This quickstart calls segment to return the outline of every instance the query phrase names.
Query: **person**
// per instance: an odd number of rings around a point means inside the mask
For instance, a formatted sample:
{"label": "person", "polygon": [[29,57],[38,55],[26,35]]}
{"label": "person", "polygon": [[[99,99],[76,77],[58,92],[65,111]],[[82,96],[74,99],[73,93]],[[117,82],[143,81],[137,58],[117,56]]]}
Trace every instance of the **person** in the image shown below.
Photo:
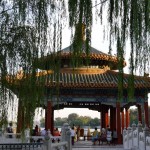
{"label": "person", "polygon": [[39,131],[38,125],[35,126],[34,135],[37,136],[38,135],[38,131]]}
{"label": "person", "polygon": [[100,140],[102,143],[103,145],[103,142],[107,141],[106,136],[106,132],[105,128],[102,128],[100,139]]}
{"label": "person", "polygon": [[109,129],[109,126],[108,124],[105,130],[106,134]]}
{"label": "person", "polygon": [[75,131],[73,126],[71,129],[71,133],[72,145],[74,145],[75,135]]}
{"label": "person", "polygon": [[41,129],[41,136],[45,136],[46,134],[47,133],[45,127],[42,131]]}
{"label": "person", "polygon": [[[7,129],[8,134],[9,133],[13,133],[12,124],[13,123],[9,123],[9,127]],[[12,138],[12,135],[9,135],[9,138]]]}
{"label": "person", "polygon": [[60,133],[57,127],[54,131],[54,136],[60,136]]}
{"label": "person", "polygon": [[98,139],[99,137],[98,136],[99,134],[97,130],[97,127],[95,127],[95,131],[93,132],[92,141],[94,146],[95,144],[95,143]]}
{"label": "person", "polygon": [[80,124],[77,128],[77,141],[79,141],[80,135]]}
{"label": "person", "polygon": [[112,140],[112,130],[111,132],[110,127],[107,131],[107,135],[106,137],[108,144],[109,142],[109,145]]}
{"label": "person", "polygon": [[113,139],[113,144],[115,145],[117,142],[117,137],[118,139],[117,134],[116,127],[113,131],[113,135],[112,133]]}
{"label": "person", "polygon": [[77,141],[77,128],[73,123],[73,126],[75,133],[74,141]]}

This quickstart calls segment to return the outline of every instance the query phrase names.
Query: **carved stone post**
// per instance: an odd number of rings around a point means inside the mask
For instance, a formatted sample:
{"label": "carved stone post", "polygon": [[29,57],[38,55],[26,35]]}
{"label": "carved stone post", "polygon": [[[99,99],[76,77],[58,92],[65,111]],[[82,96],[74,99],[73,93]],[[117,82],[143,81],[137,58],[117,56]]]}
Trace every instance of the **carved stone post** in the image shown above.
{"label": "carved stone post", "polygon": [[47,150],[50,150],[52,146],[51,133],[49,129],[47,133],[49,134],[46,136],[45,135],[45,139],[48,143],[47,144]]}
{"label": "carved stone post", "polygon": [[66,130],[66,138],[68,143],[68,147],[67,150],[72,150],[72,146],[71,137],[71,132],[69,128]]}
{"label": "carved stone post", "polygon": [[138,141],[138,145],[137,145],[139,149],[139,133],[142,132],[142,125],[140,121],[139,122],[137,128],[137,133]]}
{"label": "carved stone post", "polygon": [[149,129],[146,125],[144,129],[143,128],[144,140],[144,150],[146,150],[146,135],[147,137],[149,133]]}
{"label": "carved stone post", "polygon": [[62,142],[65,141],[69,142],[68,143],[68,150],[71,150],[72,148],[71,140],[71,136],[70,127],[68,123],[64,123],[62,128],[61,131],[62,135],[61,133],[61,138]]}
{"label": "carved stone post", "polygon": [[128,143],[127,145],[128,140],[126,127],[125,129],[124,127],[123,134],[123,148],[126,149],[128,148]]}
{"label": "carved stone post", "polygon": [[133,142],[134,138],[134,135],[133,134],[136,129],[136,125],[134,121],[132,124],[132,147],[134,147],[134,140]]}
{"label": "carved stone post", "polygon": [[28,143],[30,143],[30,129],[28,127],[25,131],[25,136],[27,144]]}
{"label": "carved stone post", "polygon": [[[132,128],[129,126],[127,129],[127,135],[128,147],[130,150],[132,147],[132,143],[131,145],[130,141],[132,137],[132,134],[129,134],[132,132]],[[130,137],[130,135],[131,135],[131,136]]]}

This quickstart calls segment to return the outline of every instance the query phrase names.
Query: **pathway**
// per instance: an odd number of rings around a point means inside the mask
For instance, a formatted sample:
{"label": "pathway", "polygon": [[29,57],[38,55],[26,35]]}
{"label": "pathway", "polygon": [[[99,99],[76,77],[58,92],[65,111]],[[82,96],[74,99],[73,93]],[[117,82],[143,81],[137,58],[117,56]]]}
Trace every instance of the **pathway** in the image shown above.
{"label": "pathway", "polygon": [[116,146],[112,145],[107,145],[103,144],[105,145],[101,145],[95,144],[97,145],[92,145],[92,142],[90,141],[77,141],[79,142],[75,142],[74,147],[73,145],[72,150],[123,150],[123,145],[114,145]]}

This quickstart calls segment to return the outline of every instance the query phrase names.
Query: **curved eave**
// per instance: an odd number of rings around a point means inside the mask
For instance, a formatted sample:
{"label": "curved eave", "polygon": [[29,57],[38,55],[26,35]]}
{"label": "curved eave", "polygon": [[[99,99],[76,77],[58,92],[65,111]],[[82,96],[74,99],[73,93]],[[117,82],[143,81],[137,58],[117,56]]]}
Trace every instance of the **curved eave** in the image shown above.
{"label": "curved eave", "polygon": [[[118,86],[118,76],[119,78],[118,72],[116,72],[108,70],[108,71],[105,72],[100,74],[78,74],[60,73],[59,77],[59,81],[55,80],[56,79],[54,75],[53,78],[54,79],[50,81],[45,84],[45,86],[50,87],[70,88],[116,88],[117,90]],[[134,88],[137,89],[143,89],[149,91],[150,91],[150,78],[148,77],[134,76],[135,80],[134,81]],[[130,75],[128,74],[124,74],[123,85],[126,90],[128,87],[128,79]],[[48,78],[51,78],[49,75]]]}
{"label": "curved eave", "polygon": [[[49,88],[53,88],[57,87],[62,88],[103,88],[101,89],[108,88],[114,88],[118,89],[118,81],[119,77],[118,73],[110,70],[105,71],[105,72],[97,74],[88,74],[70,73],[65,73],[53,74],[53,72],[51,71],[38,73],[36,76],[37,87],[38,86],[45,84],[45,87]],[[148,77],[134,76],[134,88],[137,89],[142,89],[148,92],[150,92],[150,77]],[[9,80],[7,82],[13,86],[17,86],[21,85],[20,82],[21,84],[23,80],[27,80],[25,78],[21,78],[21,76],[17,77],[14,82],[12,82]],[[124,89],[127,89],[128,87],[128,79],[130,75],[128,74],[124,74],[123,83]],[[44,77],[44,81],[43,83],[43,79]],[[42,84],[41,82],[42,80]]]}
{"label": "curved eave", "polygon": [[[96,65],[102,66],[102,61],[103,63],[105,62],[104,66],[105,65],[108,65],[111,69],[112,70],[117,70],[118,68],[118,60],[116,56],[113,56],[101,53],[100,54],[90,53],[88,57],[85,53],[84,53],[80,55],[80,57],[82,60],[86,60],[87,58],[91,61],[89,62],[96,61],[97,61],[97,64]],[[58,54],[60,55],[54,55],[56,56],[52,55],[44,56],[43,58],[39,58],[37,61],[37,68],[47,70],[51,68],[52,63],[57,62],[55,61],[60,61],[62,63],[65,61],[63,60],[68,60],[70,63],[72,58],[73,58],[73,54],[69,52],[62,52],[60,53]],[[126,62],[124,60],[123,67],[127,66],[126,65]],[[91,65],[95,65],[93,64],[95,63],[91,64]]]}

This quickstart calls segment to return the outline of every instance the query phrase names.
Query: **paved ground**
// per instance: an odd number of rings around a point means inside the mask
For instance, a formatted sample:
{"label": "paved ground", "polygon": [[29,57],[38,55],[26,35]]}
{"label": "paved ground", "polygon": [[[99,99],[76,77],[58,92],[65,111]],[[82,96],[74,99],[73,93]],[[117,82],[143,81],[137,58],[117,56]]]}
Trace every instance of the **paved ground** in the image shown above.
{"label": "paved ground", "polygon": [[123,145],[114,145],[116,146],[112,145],[108,145],[104,144],[102,145],[98,145],[98,142],[96,145],[92,145],[92,142],[90,141],[77,141],[79,142],[75,142],[74,147],[73,145],[72,150],[123,150]]}

